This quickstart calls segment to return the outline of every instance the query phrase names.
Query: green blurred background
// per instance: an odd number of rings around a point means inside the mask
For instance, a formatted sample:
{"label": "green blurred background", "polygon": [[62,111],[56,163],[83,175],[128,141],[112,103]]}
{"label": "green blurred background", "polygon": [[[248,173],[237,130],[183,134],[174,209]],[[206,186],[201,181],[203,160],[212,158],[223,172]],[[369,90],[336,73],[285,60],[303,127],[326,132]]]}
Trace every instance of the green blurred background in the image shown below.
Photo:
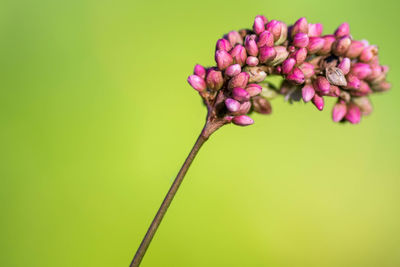
{"label": "green blurred background", "polygon": [[0,266],[22,266],[128,266],[148,226],[203,125],[205,111],[199,97],[185,81],[196,63],[212,65],[215,40],[230,30],[251,26],[254,16],[258,14],[292,23],[300,16],[306,16],[310,22],[324,23],[325,33],[332,32],[343,20],[350,23],[354,37],[379,45],[381,62],[392,67],[388,78],[394,86],[389,93],[373,96],[375,111],[359,125],[338,125],[331,121],[331,100],[324,112],[319,112],[310,104],[297,103],[291,106],[280,99],[273,100],[273,116],[254,115],[255,125],[245,128],[226,126],[212,136],[195,161],[148,251],[142,266],[180,267],[217,266],[320,267],[400,267],[400,121],[398,103],[400,95],[399,56],[399,1],[391,1],[180,1],[24,0],[0,0],[0,7],[0,141],[0,200],[1,216]]}

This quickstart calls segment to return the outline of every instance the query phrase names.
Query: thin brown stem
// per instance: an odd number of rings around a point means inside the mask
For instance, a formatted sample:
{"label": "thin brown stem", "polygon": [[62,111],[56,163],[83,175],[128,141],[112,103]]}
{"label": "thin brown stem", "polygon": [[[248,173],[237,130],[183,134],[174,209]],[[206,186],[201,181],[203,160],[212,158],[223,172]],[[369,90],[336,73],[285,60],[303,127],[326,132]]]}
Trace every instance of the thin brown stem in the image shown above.
{"label": "thin brown stem", "polygon": [[129,267],[138,267],[140,264],[149,246],[151,241],[155,234],[174,197],[188,170],[190,166],[202,145],[206,142],[210,135],[227,122],[220,120],[213,120],[208,116],[206,124],[193,147],[185,161],[173,183],[147,231],[147,232],[140,245]]}

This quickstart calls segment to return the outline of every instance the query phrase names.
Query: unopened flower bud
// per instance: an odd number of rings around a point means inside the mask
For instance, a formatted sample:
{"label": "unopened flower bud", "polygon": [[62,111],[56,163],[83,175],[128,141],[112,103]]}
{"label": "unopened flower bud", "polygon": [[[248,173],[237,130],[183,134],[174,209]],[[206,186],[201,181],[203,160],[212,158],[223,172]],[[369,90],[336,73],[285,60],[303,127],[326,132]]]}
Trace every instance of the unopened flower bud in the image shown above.
{"label": "unopened flower bud", "polygon": [[360,109],[356,104],[352,103],[350,103],[347,108],[347,112],[345,116],[346,120],[353,124],[356,124],[360,122],[361,118],[361,113]]}
{"label": "unopened flower bud", "polygon": [[315,23],[317,24],[309,24],[308,27],[308,36],[311,37],[318,37],[322,35],[323,29],[323,25],[319,23]]}
{"label": "unopened flower bud", "polygon": [[346,57],[353,59],[359,57],[362,52],[363,51],[365,46],[364,46],[363,42],[354,40],[352,40],[348,50],[347,49]]}
{"label": "unopened flower bud", "polygon": [[323,48],[325,43],[325,39],[320,37],[310,37],[309,39],[309,43],[307,47],[309,53],[311,54],[315,54]]}
{"label": "unopened flower bud", "polygon": [[309,42],[309,38],[307,34],[305,33],[298,33],[294,36],[293,41],[293,45],[296,47],[303,48],[308,46]]}
{"label": "unopened flower bud", "polygon": [[285,74],[289,74],[293,69],[296,63],[296,60],[293,58],[289,58],[285,60],[282,64],[282,73]]}
{"label": "unopened flower bud", "polygon": [[229,41],[225,39],[219,39],[216,44],[216,50],[224,50],[228,52],[232,49],[232,47]]}
{"label": "unopened flower bud", "polygon": [[242,67],[245,63],[247,58],[247,56],[246,50],[242,45],[238,44],[230,51],[230,55],[232,56],[234,62],[241,65]]}
{"label": "unopened flower bud", "polygon": [[330,86],[331,86],[329,82],[326,78],[322,76],[318,76],[316,80],[314,82],[314,87],[317,92],[323,95],[327,95],[330,91]]}
{"label": "unopened flower bud", "polygon": [[219,69],[222,70],[226,69],[226,68],[232,64],[233,64],[233,59],[232,57],[227,51],[223,50],[217,50],[215,54],[215,60]]}
{"label": "unopened flower bud", "polygon": [[337,56],[344,56],[348,50],[351,44],[351,40],[350,37],[346,36],[344,36],[334,42],[332,46],[333,53]]}
{"label": "unopened flower bud", "polygon": [[369,62],[378,54],[378,50],[376,46],[367,46],[369,47],[365,47],[363,51],[362,51],[360,56],[360,60],[364,62]]}
{"label": "unopened flower bud", "polygon": [[315,93],[315,91],[312,85],[308,84],[306,84],[302,89],[302,97],[304,102],[308,102],[314,97]]}
{"label": "unopened flower bud", "polygon": [[205,79],[206,73],[206,72],[205,68],[201,65],[197,64],[196,66],[195,64],[194,70],[194,74],[204,79]]}
{"label": "unopened flower bud", "polygon": [[249,82],[254,83],[258,83],[264,81],[267,75],[265,71],[264,71],[259,67],[246,67],[245,70],[249,75]]}
{"label": "unopened flower bud", "polygon": [[229,111],[233,113],[239,111],[240,105],[240,103],[238,101],[231,98],[227,98],[225,101],[225,105],[228,110]]}
{"label": "unopened flower bud", "polygon": [[303,72],[298,68],[294,68],[292,72],[293,73],[288,74],[286,78],[287,80],[295,82],[296,84],[300,84],[304,83],[305,80]]}
{"label": "unopened flower bud", "polygon": [[236,44],[243,44],[243,39],[237,31],[232,31],[228,33],[227,38],[233,48]]}
{"label": "unopened flower bud", "polygon": [[369,85],[365,81],[361,80],[360,83],[360,85],[358,89],[350,92],[352,96],[365,96],[371,93],[372,93],[372,91]]}
{"label": "unopened flower bud", "polygon": [[204,79],[197,75],[190,75],[187,80],[190,85],[196,90],[200,92],[205,90],[206,88],[206,84],[204,80]]}
{"label": "unopened flower bud", "polygon": [[272,33],[270,31],[266,30],[267,31],[263,31],[259,36],[257,42],[258,47],[268,46],[270,47],[274,46],[274,37]]}
{"label": "unopened flower bud", "polygon": [[282,46],[275,46],[274,48],[276,52],[276,57],[271,61],[269,65],[274,66],[281,64],[284,60],[288,57],[289,53],[286,49],[286,47]]}
{"label": "unopened flower bud", "polygon": [[293,37],[298,33],[303,33],[307,34],[309,30],[309,25],[306,19],[306,18],[303,17],[296,21],[291,30],[291,36]]}
{"label": "unopened flower bud", "polygon": [[241,115],[239,116],[235,116],[232,121],[235,125],[242,126],[246,126],[250,125],[254,123],[253,119],[252,119],[249,117],[245,115]]}
{"label": "unopened flower bud", "polygon": [[245,41],[245,47],[247,51],[247,53],[251,56],[257,56],[258,54],[258,47],[255,40],[256,39],[256,35],[247,35]]}
{"label": "unopened flower bud", "polygon": [[372,72],[371,68],[368,64],[362,63],[355,63],[352,67],[350,71],[350,73],[355,75],[356,76],[361,80],[364,79],[369,76]]}
{"label": "unopened flower bud", "polygon": [[382,67],[379,65],[374,65],[370,66],[371,68],[371,74],[366,78],[368,81],[372,81],[377,78],[382,74]]}
{"label": "unopened flower bud", "polygon": [[246,63],[247,65],[252,66],[257,66],[259,63],[259,59],[257,57],[249,56],[248,58],[247,56]]}
{"label": "unopened flower bud", "polygon": [[290,57],[295,59],[296,60],[296,64],[300,64],[304,62],[307,57],[308,52],[306,48],[299,48],[299,49],[293,52]]}
{"label": "unopened flower bud", "polygon": [[299,67],[303,73],[306,79],[310,78],[315,74],[314,67],[315,69],[314,65],[311,64],[307,62],[303,62],[305,63],[302,63]]}
{"label": "unopened flower bud", "polygon": [[318,110],[322,111],[324,107],[324,99],[323,97],[318,95],[319,94],[315,94],[313,98],[312,97],[312,102],[316,107]]}
{"label": "unopened flower bud", "polygon": [[269,101],[266,99],[260,96],[257,96],[252,99],[253,104],[253,108],[255,112],[262,114],[270,114],[272,111],[271,105]]}
{"label": "unopened flower bud", "polygon": [[228,84],[228,88],[233,88],[238,87],[245,88],[247,85],[249,78],[249,74],[245,72],[242,72],[232,78],[229,82]]}
{"label": "unopened flower bud", "polygon": [[243,115],[248,114],[251,108],[251,103],[250,101],[246,101],[242,103],[241,104],[241,105],[238,112],[234,115]]}
{"label": "unopened flower bud", "polygon": [[279,37],[275,42],[274,44],[276,45],[280,45],[284,43],[287,39],[288,29],[287,25],[283,22],[280,21],[279,20],[277,28],[278,26],[280,29],[280,33]]}
{"label": "unopened flower bud", "polygon": [[351,62],[349,58],[343,58],[341,62],[339,63],[338,68],[342,70],[343,74],[346,75],[350,72],[351,64]]}
{"label": "unopened flower bud", "polygon": [[282,27],[279,22],[280,21],[274,20],[272,20],[266,24],[266,30],[272,33],[275,41],[279,39],[281,31],[281,27]]}
{"label": "unopened flower bud", "polygon": [[342,23],[337,29],[335,32],[335,36],[339,38],[339,37],[348,36],[350,33],[350,29],[348,23]]}
{"label": "unopened flower bud", "polygon": [[208,72],[206,80],[207,87],[212,90],[217,90],[221,89],[224,81],[223,77],[221,72],[216,70],[211,69]]}
{"label": "unopened flower bud", "polygon": [[248,85],[245,90],[249,93],[250,97],[252,97],[256,96],[260,94],[262,90],[262,87],[260,85],[256,84],[248,84]]}
{"label": "unopened flower bud", "polygon": [[245,89],[238,87],[237,87],[232,90],[232,97],[236,100],[241,102],[248,101],[250,99],[250,95]]}
{"label": "unopened flower bud", "polygon": [[360,79],[356,78],[358,77],[352,74],[348,74],[346,77],[347,83],[346,89],[358,89],[360,86]]}
{"label": "unopened flower bud", "polygon": [[338,101],[340,102],[336,103],[332,111],[332,118],[334,122],[340,122],[345,116],[347,112],[347,105],[343,102],[345,101]]}
{"label": "unopened flower bud", "polygon": [[341,69],[336,67],[330,67],[326,68],[326,77],[330,84],[338,86],[346,86],[347,84],[347,80],[346,82],[345,76]]}
{"label": "unopened flower bud", "polygon": [[265,30],[265,25],[263,17],[259,16],[256,16],[254,22],[253,27],[253,31],[257,34],[259,34]]}
{"label": "unopened flower bud", "polygon": [[391,84],[389,82],[385,81],[381,81],[381,82],[374,84],[373,83],[373,87],[374,91],[377,91],[382,92],[387,91],[391,88]]}
{"label": "unopened flower bud", "polygon": [[362,114],[363,115],[369,115],[373,110],[372,104],[371,103],[368,97],[364,96],[362,97],[357,97],[353,98],[353,102],[359,107]]}
{"label": "unopened flower bud", "polygon": [[332,49],[332,46],[336,39],[335,36],[331,35],[327,35],[322,37],[324,40],[324,45],[318,52],[319,55],[326,55],[330,53]]}
{"label": "unopened flower bud", "polygon": [[259,59],[260,63],[266,63],[270,62],[274,60],[277,54],[276,50],[272,47],[264,46],[259,49]]}
{"label": "unopened flower bud", "polygon": [[332,85],[330,86],[330,90],[328,94],[326,95],[334,97],[339,97],[341,93],[341,91],[338,86]]}
{"label": "unopened flower bud", "polygon": [[232,77],[240,73],[241,71],[241,66],[238,64],[232,64],[234,65],[230,65],[225,71],[225,74],[230,77]]}

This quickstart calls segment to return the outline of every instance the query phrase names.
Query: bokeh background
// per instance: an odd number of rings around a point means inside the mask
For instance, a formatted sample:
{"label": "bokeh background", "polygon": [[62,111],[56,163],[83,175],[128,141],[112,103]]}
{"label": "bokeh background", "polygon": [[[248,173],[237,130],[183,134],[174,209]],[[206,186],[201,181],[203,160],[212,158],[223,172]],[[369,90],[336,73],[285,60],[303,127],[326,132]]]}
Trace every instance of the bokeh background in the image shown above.
{"label": "bokeh background", "polygon": [[195,64],[212,65],[215,40],[230,30],[251,27],[254,16],[258,14],[292,23],[300,16],[306,16],[310,22],[323,22],[325,33],[331,32],[342,22],[349,21],[354,37],[379,45],[381,62],[391,67],[389,78],[394,88],[388,93],[372,96],[375,112],[356,126],[335,124],[330,120],[333,102],[329,101],[325,111],[319,112],[310,104],[298,103],[291,105],[278,98],[273,101],[273,116],[254,115],[255,125],[243,128],[228,125],[217,132],[203,148],[191,168],[144,259],[142,267],[255,266],[290,267],[400,267],[400,141],[399,8],[399,1],[257,1],[217,1],[59,0],[1,0],[0,5],[0,212],[0,265],[10,267],[30,266],[47,267],[128,266],[148,226],[203,125],[205,112],[199,97],[185,81]]}

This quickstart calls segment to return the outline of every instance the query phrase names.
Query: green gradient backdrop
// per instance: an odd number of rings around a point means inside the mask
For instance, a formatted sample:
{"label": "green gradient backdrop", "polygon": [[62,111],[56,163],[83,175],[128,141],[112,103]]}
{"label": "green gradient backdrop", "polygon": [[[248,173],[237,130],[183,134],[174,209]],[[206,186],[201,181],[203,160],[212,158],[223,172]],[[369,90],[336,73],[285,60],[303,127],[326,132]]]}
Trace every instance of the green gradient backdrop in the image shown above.
{"label": "green gradient backdrop", "polygon": [[381,61],[391,67],[389,78],[394,88],[387,94],[373,96],[375,112],[358,126],[334,124],[330,119],[331,100],[325,112],[317,112],[313,106],[300,103],[291,106],[280,99],[273,100],[274,115],[266,117],[255,115],[256,125],[245,128],[227,126],[216,133],[200,152],[161,226],[143,262],[143,267],[253,266],[290,267],[400,267],[400,121],[398,103],[400,95],[399,56],[399,2],[395,1],[211,1],[106,1],[96,0],[34,1],[2,0],[0,4],[0,125],[1,169],[0,199],[1,217],[0,266],[70,267],[103,266],[127,266],[174,177],[201,129],[205,114],[199,97],[185,82],[195,63],[213,64],[214,42],[226,31],[251,26],[253,17],[259,13],[291,23],[301,16],[306,16],[312,22],[323,22],[326,32],[331,32],[343,21],[349,22],[355,39],[367,38],[380,46]]}

